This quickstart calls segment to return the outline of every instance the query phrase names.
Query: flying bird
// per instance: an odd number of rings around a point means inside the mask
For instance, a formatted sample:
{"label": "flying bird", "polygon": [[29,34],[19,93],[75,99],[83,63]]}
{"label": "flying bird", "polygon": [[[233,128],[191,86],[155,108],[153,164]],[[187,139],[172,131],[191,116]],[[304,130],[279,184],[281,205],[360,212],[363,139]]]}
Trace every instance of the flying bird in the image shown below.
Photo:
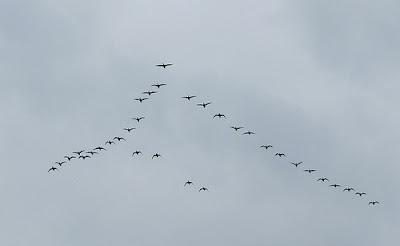
{"label": "flying bird", "polygon": [[99,147],[94,148],[93,150],[97,150],[101,151],[102,150],[107,150],[104,148],[99,146]]}
{"label": "flying bird", "polygon": [[[237,131],[243,128],[244,127],[239,127],[231,126],[231,128],[235,130],[236,131]],[[214,115],[214,117],[215,117],[215,116]]]}
{"label": "flying bird", "polygon": [[323,181],[321,182],[329,181],[329,179],[324,177],[322,178],[317,179],[317,181]]}
{"label": "flying bird", "polygon": [[174,65],[171,63],[166,63],[168,64],[161,63],[163,64],[158,64],[155,66],[161,67],[165,68],[164,69],[169,66]]}
{"label": "flying bird", "polygon": [[58,170],[57,168],[52,166],[48,171],[48,172]]}
{"label": "flying bird", "polygon": [[142,94],[146,94],[150,96],[155,93],[157,93],[157,91],[144,91],[146,92],[142,92]]}
{"label": "flying bird", "polygon": [[199,193],[201,191],[208,191],[208,188],[204,187],[202,187],[199,189]]}
{"label": "flying bird", "polygon": [[243,135],[254,135],[255,133],[251,131],[246,131],[248,132],[244,132]]}
{"label": "flying bird", "polygon": [[284,157],[282,156],[286,157],[287,156],[283,153],[276,153],[275,156]]}
{"label": "flying bird", "polygon": [[137,155],[142,154],[142,152],[137,150],[138,151],[133,152],[132,156],[134,156],[136,154]]}
{"label": "flying bird", "polygon": [[125,130],[129,132],[130,132],[135,129],[137,128],[125,128],[122,130]]}
{"label": "flying bird", "polygon": [[152,160],[155,156],[157,158],[161,156],[161,155],[157,153],[153,155],[152,158]]}
{"label": "flying bird", "polygon": [[311,173],[317,171],[313,169],[306,169],[303,171],[308,172],[311,174]]}
{"label": "flying bird", "polygon": [[56,162],[54,163],[60,166],[60,167],[67,162],[63,161],[61,162]]}
{"label": "flying bird", "polygon": [[295,166],[296,167],[297,167],[304,162],[301,161],[296,163],[295,162],[291,162],[291,164]]}
{"label": "flying bird", "polygon": [[113,140],[118,140],[119,141],[123,140],[126,141],[126,139],[122,137],[114,137]]}
{"label": "flying bird", "polygon": [[157,87],[159,89],[161,87],[167,85],[164,83],[157,83],[159,84],[154,84],[151,86]]}
{"label": "flying bird", "polygon": [[115,142],[113,141],[109,140],[105,142],[105,145],[109,144],[112,145],[110,144],[115,144]]}
{"label": "flying bird", "polygon": [[222,118],[222,117],[226,118],[227,117],[223,114],[219,113],[217,114],[215,114],[213,118],[217,117]]}
{"label": "flying bird", "polygon": [[91,154],[93,157],[94,154],[98,154],[98,152],[94,151],[88,151],[85,153]]}
{"label": "flying bird", "polygon": [[377,201],[371,201],[370,200],[369,205],[375,205],[380,203]]}
{"label": "flying bird", "polygon": [[82,150],[80,151],[72,152],[75,154],[80,155],[86,150]]}
{"label": "flying bird", "polygon": [[187,96],[181,97],[188,100],[189,101],[193,98],[197,97],[193,95],[191,96]]}
{"label": "flying bird", "polygon": [[134,117],[136,118],[131,118],[137,121],[137,122],[141,122],[139,121],[143,119],[146,117]]}
{"label": "flying bird", "polygon": [[203,106],[201,107],[206,108],[207,105],[211,104],[211,102],[203,103],[205,102],[197,104],[197,106]]}
{"label": "flying bird", "polygon": [[364,192],[356,192],[355,194],[360,196],[360,197],[364,195],[366,195],[366,193]]}
{"label": "flying bird", "polygon": [[263,145],[259,147],[261,148],[265,148],[267,151],[268,149],[274,147],[271,145]]}
{"label": "flying bird", "polygon": [[71,159],[77,158],[74,156],[65,156],[63,157],[69,160],[67,161],[71,161]]}
{"label": "flying bird", "polygon": [[189,185],[189,186],[193,184],[193,182],[192,182],[188,180],[188,181],[185,182],[184,186]]}
{"label": "flying bird", "polygon": [[136,98],[133,100],[139,101],[141,103],[145,100],[149,99],[147,98]]}
{"label": "flying bird", "polygon": [[87,158],[91,158],[91,156],[87,155],[82,155],[78,157],[80,158],[78,159],[82,159],[85,160]]}
{"label": "flying bird", "polygon": [[344,191],[348,191],[349,192],[353,190],[354,192],[355,189],[351,187],[349,187],[342,190]]}
{"label": "flying bird", "polygon": [[329,186],[337,188],[335,187],[341,187],[341,185],[337,184],[333,184]]}

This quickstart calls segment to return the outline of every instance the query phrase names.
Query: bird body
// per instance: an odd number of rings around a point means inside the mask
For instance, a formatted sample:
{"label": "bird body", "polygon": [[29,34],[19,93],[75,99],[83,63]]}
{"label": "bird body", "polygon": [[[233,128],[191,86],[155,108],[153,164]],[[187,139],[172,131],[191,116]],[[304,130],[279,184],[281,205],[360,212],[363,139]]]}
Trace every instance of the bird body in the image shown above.
{"label": "bird body", "polygon": [[246,131],[248,132],[244,132],[243,135],[254,135],[255,133],[251,131]]}
{"label": "bird body", "polygon": [[354,192],[354,188],[349,187],[342,190],[344,191],[348,191],[349,192],[353,190]]}
{"label": "bird body", "polygon": [[63,161],[61,162],[56,162],[54,163],[60,166],[60,167],[67,162]]}
{"label": "bird body", "polygon": [[213,118],[217,117],[222,118],[222,117],[226,118],[227,117],[223,114],[219,113],[217,114],[215,114]]}
{"label": "bird body", "polygon": [[285,157],[287,156],[283,153],[276,153],[275,156],[284,157]]}
{"label": "bird body", "polygon": [[138,151],[133,152],[132,156],[134,156],[136,154],[137,155],[142,154],[142,152],[137,150]]}
{"label": "bird body", "polygon": [[208,191],[208,188],[204,187],[202,187],[199,189],[199,193],[201,191]]}
{"label": "bird body", "polygon": [[184,186],[189,185],[189,186],[193,184],[193,182],[192,182],[188,180],[188,181],[185,182]]}
{"label": "bird body", "polygon": [[77,158],[74,156],[65,156],[63,157],[69,160],[67,161],[71,161],[71,159]]}
{"label": "bird body", "polygon": [[328,179],[324,177],[322,178],[317,179],[317,181],[323,181],[321,182],[329,181],[329,179]]}
{"label": "bird body", "polygon": [[301,161],[296,163],[295,162],[291,162],[291,164],[295,166],[296,167],[297,167],[304,162]]}
{"label": "bird body", "polygon": [[91,158],[91,156],[87,155],[82,155],[78,157],[80,158],[78,159],[82,159],[85,160],[87,158]]}
{"label": "bird body", "polygon": [[203,106],[201,107],[206,108],[207,105],[211,104],[211,102],[203,103],[205,102],[197,104],[197,106]]}
{"label": "bird body", "polygon": [[193,95],[191,96],[187,96],[181,97],[188,100],[189,101],[193,98],[197,97]]}
{"label": "bird body", "polygon": [[109,140],[105,142],[105,145],[110,144],[108,145],[115,144],[115,142],[110,140]]}
{"label": "bird body", "polygon": [[137,122],[141,122],[139,121],[143,119],[146,117],[134,117],[136,118],[131,118],[137,121]]}
{"label": "bird body", "polygon": [[152,86],[159,88],[166,85],[165,83],[160,83],[156,84],[152,84]]}
{"label": "bird body", "polygon": [[153,160],[154,157],[159,158],[157,157],[161,157],[161,155],[157,153],[153,155],[152,158]]}
{"label": "bird body", "polygon": [[364,192],[356,192],[355,194],[360,196],[360,197],[364,195],[366,195],[366,193]]}
{"label": "bird body", "polygon": [[157,93],[157,91],[144,91],[146,92],[142,92],[142,94],[146,94],[150,96],[155,93]]}
{"label": "bird body", "polygon": [[48,171],[48,172],[58,170],[57,168],[52,166]]}
{"label": "bird body", "polygon": [[169,66],[174,65],[171,63],[166,63],[168,64],[161,63],[163,64],[158,64],[155,66],[161,67],[165,68],[164,69]]}
{"label": "bird body", "polygon": [[139,101],[141,103],[149,98],[144,97],[146,98],[136,98],[133,100]]}
{"label": "bird body", "polygon": [[125,128],[122,130],[125,130],[129,132],[130,132],[135,129],[137,128]]}
{"label": "bird body", "polygon": [[263,145],[259,147],[261,148],[265,148],[267,151],[268,149],[274,147],[271,145]]}
{"label": "bird body", "polygon": [[[231,126],[231,128],[235,130],[236,131],[237,131],[243,128],[244,127],[239,127]],[[214,115],[214,117],[215,117],[215,116]]]}
{"label": "bird body", "polygon": [[337,188],[335,187],[341,187],[341,185],[337,184],[333,184],[329,186]]}
{"label": "bird body", "polygon": [[304,171],[309,173],[312,174],[310,173],[317,171],[313,169],[306,169]]}
{"label": "bird body", "polygon": [[377,201],[371,201],[370,200],[369,205],[375,205],[380,203]]}

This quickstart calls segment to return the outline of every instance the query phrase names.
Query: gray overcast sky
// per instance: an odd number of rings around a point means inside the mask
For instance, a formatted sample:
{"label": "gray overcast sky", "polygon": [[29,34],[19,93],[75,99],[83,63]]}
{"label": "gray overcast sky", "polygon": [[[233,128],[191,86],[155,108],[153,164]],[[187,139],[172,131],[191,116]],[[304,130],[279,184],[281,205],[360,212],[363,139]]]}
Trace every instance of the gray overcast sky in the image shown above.
{"label": "gray overcast sky", "polygon": [[[399,115],[400,5],[399,1],[323,1],[319,0],[219,1],[200,0],[144,1],[2,0],[0,4],[0,133],[3,140],[0,144],[0,244],[11,246],[40,245],[105,245],[308,245],[395,245],[400,224],[399,135]],[[94,148],[115,135],[124,135],[128,141],[117,145],[93,159],[82,161],[72,161],[53,174],[47,173],[47,169],[66,154],[82,149]],[[334,182],[367,192],[367,196],[360,198],[316,182],[322,175]],[[142,104],[133,101],[155,81],[167,83],[158,93]],[[256,136],[244,136],[229,129],[230,125],[241,125],[256,132]],[[153,66],[160,62],[174,62],[174,66],[164,70]],[[188,103],[179,97],[190,94],[197,95],[196,101]],[[273,152],[259,150],[261,144],[274,144]],[[208,108],[202,109],[194,105],[203,101],[213,101]],[[213,120],[212,116],[219,112],[226,113],[227,119]],[[126,126],[138,127],[130,135],[121,130]],[[131,152],[142,149],[143,156],[131,159]],[[147,118],[138,124],[129,118],[140,115]],[[304,161],[303,167],[294,168],[289,161]],[[374,207],[366,205],[371,200],[380,200],[382,205]],[[280,160],[272,155],[283,151],[288,157]],[[303,173],[304,168],[317,168],[316,174]],[[194,187],[182,187],[187,178],[194,182]],[[161,159],[150,160],[155,151],[161,153]],[[209,188],[210,192],[196,192],[203,185]]]}

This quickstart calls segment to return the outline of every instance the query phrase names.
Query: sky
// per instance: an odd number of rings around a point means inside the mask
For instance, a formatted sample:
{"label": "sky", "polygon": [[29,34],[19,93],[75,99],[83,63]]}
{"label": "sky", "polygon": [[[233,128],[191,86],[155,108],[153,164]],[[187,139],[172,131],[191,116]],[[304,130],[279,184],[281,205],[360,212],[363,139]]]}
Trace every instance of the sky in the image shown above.
{"label": "sky", "polygon": [[[12,246],[115,245],[305,245],[395,245],[400,221],[399,136],[399,110],[400,6],[399,1],[326,1],[316,0],[220,1],[198,0],[145,1],[1,0],[0,5],[0,121],[0,236],[0,244]],[[46,170],[74,151],[104,146],[104,141],[122,135],[128,141],[119,143],[91,159],[70,161],[53,173]],[[133,101],[156,82],[168,84],[142,104]],[[328,186],[334,182],[367,193],[364,198]],[[229,128],[235,124],[257,134],[246,136]],[[168,61],[175,64],[165,70],[154,65]],[[227,119],[212,119],[215,113],[225,113]],[[331,180],[323,185],[315,180],[325,176]],[[209,101],[213,103],[204,109],[195,104]],[[131,158],[134,150],[142,150],[143,156]],[[266,151],[258,147],[265,144],[273,144],[273,148]],[[123,131],[126,126],[138,128],[129,134]],[[198,96],[189,102],[180,97],[188,95]],[[288,157],[276,158],[275,152],[284,152]],[[146,116],[139,124],[130,118]],[[302,170],[309,168],[318,170],[310,175]],[[373,199],[381,202],[376,206],[367,205]],[[298,169],[289,163],[303,161]],[[209,192],[197,192],[201,186],[207,187]],[[154,153],[161,153],[161,158],[150,159]],[[194,182],[193,186],[183,186],[188,179]]]}

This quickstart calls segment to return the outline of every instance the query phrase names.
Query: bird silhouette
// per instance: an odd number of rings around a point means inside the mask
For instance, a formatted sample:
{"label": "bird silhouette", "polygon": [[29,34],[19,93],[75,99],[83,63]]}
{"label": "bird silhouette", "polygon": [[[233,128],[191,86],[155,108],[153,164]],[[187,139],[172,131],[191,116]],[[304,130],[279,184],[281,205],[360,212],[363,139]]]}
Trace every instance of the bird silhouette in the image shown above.
{"label": "bird silhouette", "polygon": [[48,172],[58,170],[57,168],[52,166],[48,171]]}
{"label": "bird silhouette", "polygon": [[136,153],[136,155],[142,154],[142,152],[137,150],[138,151],[134,151],[132,155],[133,157]]}
{"label": "bird silhouette", "polygon": [[63,161],[61,162],[56,162],[54,163],[60,166],[60,167],[67,162]]}
{"label": "bird silhouette", "polygon": [[123,140],[126,141],[126,139],[122,137],[114,137],[113,140],[118,140],[119,141]]}
{"label": "bird silhouette", "polygon": [[189,101],[193,98],[197,97],[193,95],[191,96],[187,96],[181,97],[188,100]]}
{"label": "bird silhouette", "polygon": [[282,156],[286,157],[287,156],[283,153],[276,153],[275,156],[284,157]]}
{"label": "bird silhouette", "polygon": [[131,118],[137,121],[137,122],[141,122],[139,121],[143,119],[146,117],[134,117],[136,118]]}
{"label": "bird silhouette", "polygon": [[375,205],[380,203],[377,201],[371,201],[370,200],[369,205]]}
{"label": "bird silhouette", "polygon": [[351,187],[349,187],[342,190],[344,191],[348,191],[349,192],[353,190],[354,192],[355,189]]}
{"label": "bird silhouette", "polygon": [[317,171],[313,169],[306,169],[304,171],[309,173],[312,174],[310,173]]}
{"label": "bird silhouette", "polygon": [[164,83],[159,83],[157,84],[152,84],[153,87],[157,87],[158,89],[163,86],[168,85]]}
{"label": "bird silhouette", "polygon": [[366,193],[364,192],[356,192],[355,194],[360,196],[360,197],[364,195],[366,195]]}
{"label": "bird silhouette", "polygon": [[301,161],[296,163],[295,162],[291,162],[291,164],[295,166],[296,167],[297,167],[304,162]]}
{"label": "bird silhouette", "polygon": [[129,132],[130,132],[135,129],[137,128],[125,128],[122,130],[125,130]]}
{"label": "bird silhouette", "polygon": [[115,144],[115,142],[110,140],[109,140],[105,142],[105,145],[110,144],[108,145]]}
{"label": "bird silhouette", "polygon": [[269,148],[273,148],[273,146],[271,145],[263,145],[259,147],[261,148],[265,148],[267,151]]}
{"label": "bird silhouette", "polygon": [[[236,131],[237,131],[243,128],[244,127],[239,127],[231,126],[231,128],[235,130]],[[215,116],[214,115],[214,117],[215,117]]]}
{"label": "bird silhouette", "polygon": [[91,156],[87,155],[82,155],[77,158],[85,160],[87,158],[91,158]]}
{"label": "bird silhouette", "polygon": [[161,67],[165,68],[164,69],[169,66],[174,65],[171,63],[166,63],[168,64],[161,63],[163,64],[158,64],[155,66]]}
{"label": "bird silhouette", "polygon": [[226,118],[227,117],[223,114],[219,113],[217,114],[215,114],[213,118],[217,117],[222,118],[222,117]]}
{"label": "bird silhouette", "polygon": [[145,97],[146,98],[136,98],[133,100],[139,101],[141,103],[145,100],[149,99]]}
{"label": "bird silhouette", "polygon": [[189,186],[193,184],[193,182],[192,182],[188,180],[188,181],[185,182],[184,186],[189,185]]}
{"label": "bird silhouette", "polygon": [[85,150],[80,150],[82,151],[71,152],[80,156]]}
{"label": "bird silhouette", "polygon": [[150,96],[153,94],[157,93],[157,91],[144,91],[146,92],[142,92],[142,94],[146,94]]}
{"label": "bird silhouette", "polygon": [[77,158],[74,156],[65,156],[63,157],[69,160],[67,161],[71,161],[71,159]]}
{"label": "bird silhouette", "polygon": [[199,189],[199,193],[201,191],[208,191],[208,188],[204,187],[202,187]]}
{"label": "bird silhouette", "polygon": [[159,158],[157,157],[161,157],[161,155],[157,153],[153,155],[152,158],[153,160],[154,157]]}
{"label": "bird silhouette", "polygon": [[254,135],[255,133],[251,131],[246,131],[248,132],[244,132],[243,135]]}
{"label": "bird silhouette", "polygon": [[337,188],[335,187],[341,187],[341,185],[337,184],[333,184],[329,186]]}
{"label": "bird silhouette", "polygon": [[92,150],[100,150],[98,151],[107,150],[103,147],[99,147],[101,146],[95,148]]}
{"label": "bird silhouette", "polygon": [[85,153],[91,154],[93,157],[94,154],[98,154],[98,152],[94,151],[88,151]]}
{"label": "bird silhouette", "polygon": [[324,177],[322,178],[317,179],[317,181],[323,181],[321,182],[329,181],[329,179]]}
{"label": "bird silhouette", "polygon": [[203,103],[205,102],[197,104],[197,106],[203,106],[201,107],[206,108],[206,106],[211,104],[211,102]]}

